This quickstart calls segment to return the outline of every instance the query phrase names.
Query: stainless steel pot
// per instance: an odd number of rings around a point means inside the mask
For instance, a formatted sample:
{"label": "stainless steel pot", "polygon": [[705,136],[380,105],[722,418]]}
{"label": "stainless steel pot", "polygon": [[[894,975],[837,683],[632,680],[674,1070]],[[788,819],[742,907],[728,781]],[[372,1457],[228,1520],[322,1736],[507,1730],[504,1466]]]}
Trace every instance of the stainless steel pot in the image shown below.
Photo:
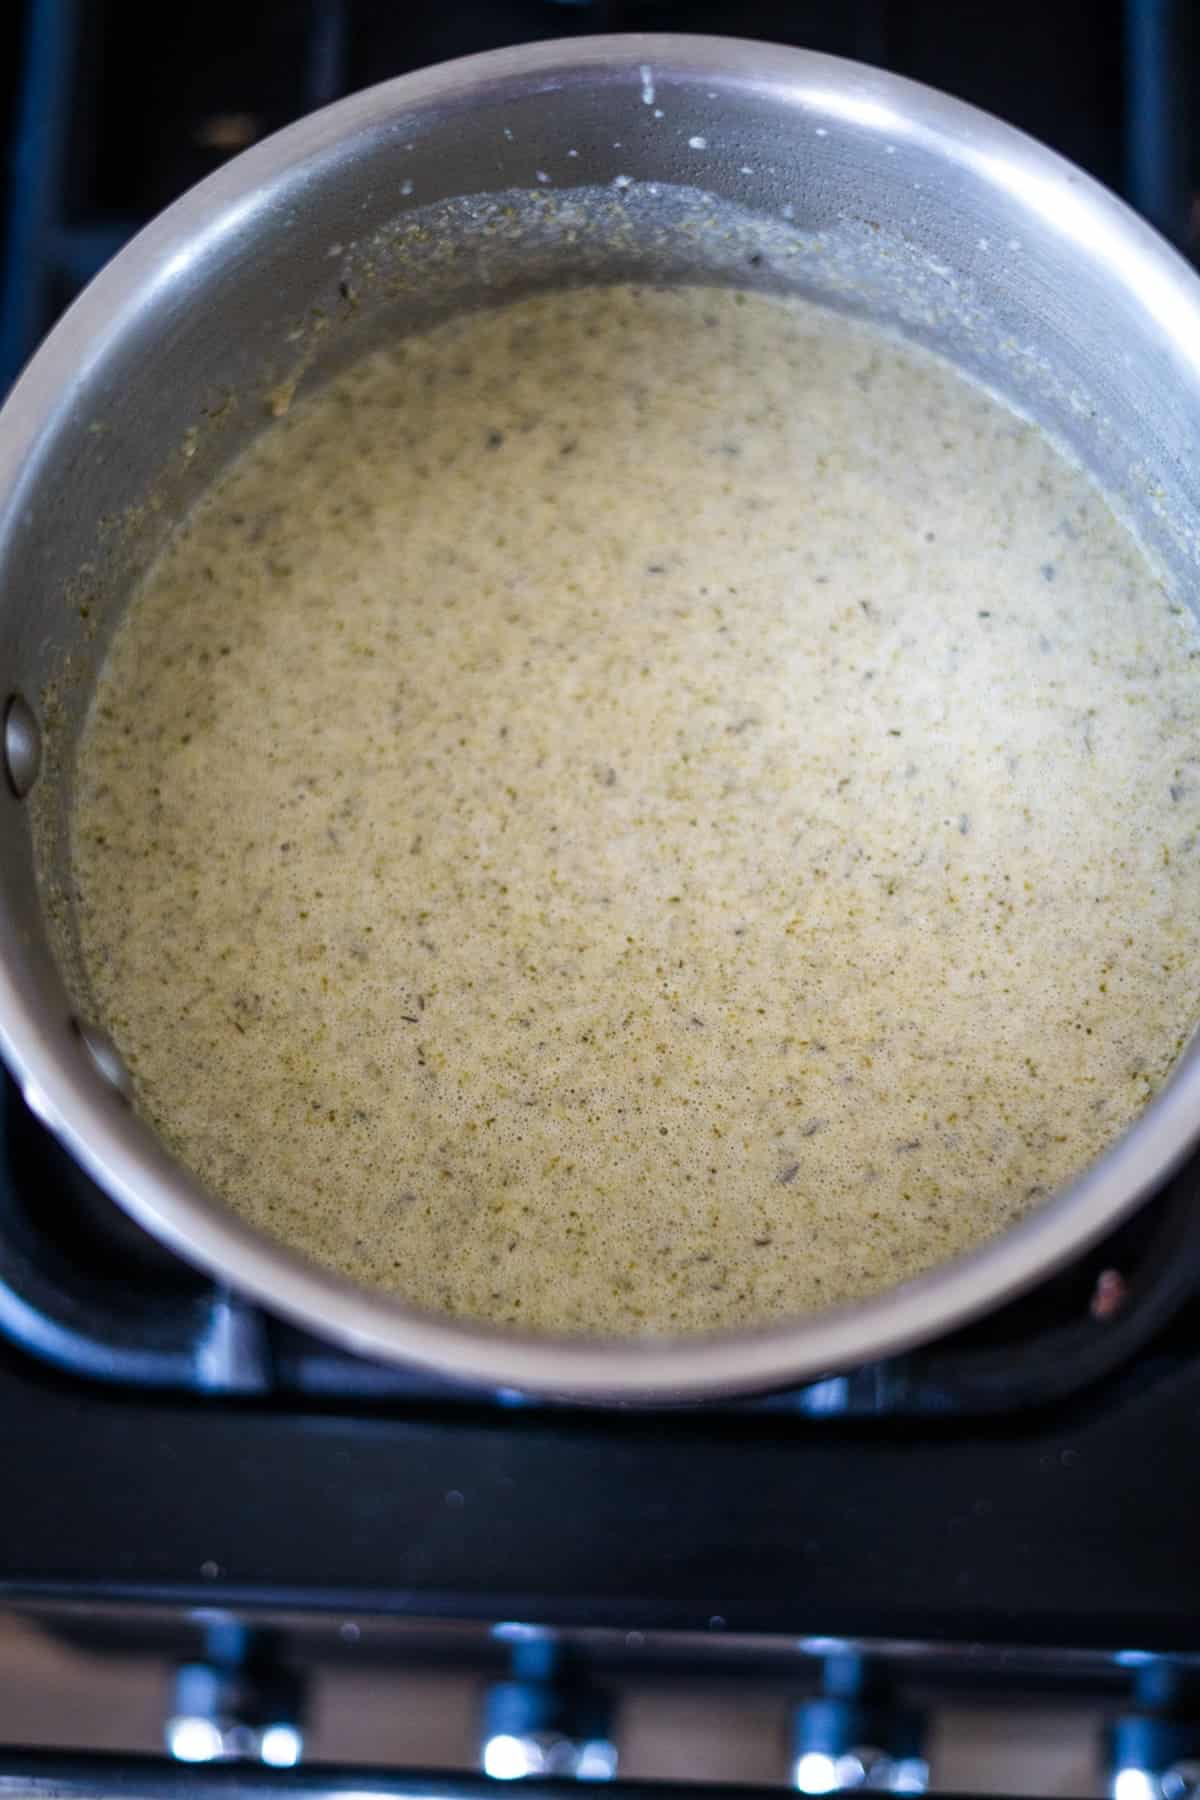
{"label": "stainless steel pot", "polygon": [[1124,1139],[1068,1189],[982,1250],[876,1298],[769,1329],[673,1342],[534,1339],[426,1315],[322,1271],[241,1223],[172,1160],[121,1095],[120,1064],[81,1020],[87,997],[73,964],[65,827],[72,744],[99,655],[132,582],[189,500],[290,395],[379,334],[544,282],[630,276],[740,280],[810,293],[938,347],[1051,429],[1100,479],[1188,596],[1195,586],[1200,520],[1200,282],[1145,225],[1078,171],[1008,127],[930,90],[843,61],[760,45],[689,37],[618,37],[545,44],[470,59],[399,79],[326,109],[236,159],[153,222],[92,284],[39,351],[0,415],[0,629],[9,781],[0,797],[0,1043],[27,1100],[97,1180],[154,1235],[275,1309],[365,1353],[420,1362],[470,1380],[577,1397],[697,1396],[780,1384],[877,1356],[944,1331],[1051,1271],[1128,1213],[1178,1163],[1200,1132],[1200,1069],[1193,1044],[1173,1079]]}

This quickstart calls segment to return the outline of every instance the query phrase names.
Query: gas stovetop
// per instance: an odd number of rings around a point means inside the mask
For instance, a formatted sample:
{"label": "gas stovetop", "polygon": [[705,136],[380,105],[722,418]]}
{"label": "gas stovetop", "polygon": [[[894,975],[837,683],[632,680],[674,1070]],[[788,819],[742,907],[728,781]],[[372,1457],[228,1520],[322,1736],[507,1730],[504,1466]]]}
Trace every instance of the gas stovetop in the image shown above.
{"label": "gas stovetop", "polygon": [[[173,1750],[261,1756],[273,1721],[287,1762],[295,1669],[376,1646],[380,1666],[440,1668],[459,1657],[490,1683],[482,1741],[524,1745],[522,1772],[561,1773],[610,1730],[592,1702],[592,1677],[653,1669],[696,1684],[716,1667],[754,1689],[801,1693],[782,1770],[809,1792],[855,1783],[921,1785],[911,1707],[936,1692],[1085,1696],[1126,1713],[1101,1761],[1125,1773],[1116,1800],[1181,1800],[1199,1784],[1190,1670],[1200,1611],[1200,1248],[1192,1168],[1080,1263],[989,1319],[934,1346],[763,1399],[684,1408],[586,1410],[452,1387],[412,1370],[386,1369],[322,1343],[196,1275],[152,1243],[76,1171],[5,1084],[0,1116],[0,1606],[31,1611],[65,1637],[158,1650],[177,1663]],[[0,20],[0,120],[10,139],[0,291],[0,391],[74,292],[150,214],[246,144],[343,92],[445,57],[546,36],[625,29],[724,31],[861,57],[944,87],[1021,124],[1125,193],[1185,248],[1192,248],[1199,162],[1189,126],[1199,85],[1192,0],[1011,0],[1003,9],[920,0],[746,0],[487,0],[414,8],[351,0],[219,0],[173,11],[125,0],[29,0]],[[0,1756],[0,1793],[164,1793],[163,1770]],[[288,1791],[450,1794],[476,1788],[360,1769]],[[233,1792],[236,1772],[216,1770],[186,1791]],[[886,1741],[884,1763],[854,1762],[869,1732]]]}

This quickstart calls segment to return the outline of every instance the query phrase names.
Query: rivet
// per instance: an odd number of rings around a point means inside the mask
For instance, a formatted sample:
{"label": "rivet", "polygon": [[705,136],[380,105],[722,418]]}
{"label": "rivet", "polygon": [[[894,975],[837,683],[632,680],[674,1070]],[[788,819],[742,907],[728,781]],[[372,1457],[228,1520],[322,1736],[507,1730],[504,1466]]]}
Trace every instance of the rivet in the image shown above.
{"label": "rivet", "polygon": [[4,756],[7,778],[14,795],[23,799],[33,786],[41,766],[42,746],[40,729],[32,709],[20,694],[12,694],[8,700],[4,717]]}

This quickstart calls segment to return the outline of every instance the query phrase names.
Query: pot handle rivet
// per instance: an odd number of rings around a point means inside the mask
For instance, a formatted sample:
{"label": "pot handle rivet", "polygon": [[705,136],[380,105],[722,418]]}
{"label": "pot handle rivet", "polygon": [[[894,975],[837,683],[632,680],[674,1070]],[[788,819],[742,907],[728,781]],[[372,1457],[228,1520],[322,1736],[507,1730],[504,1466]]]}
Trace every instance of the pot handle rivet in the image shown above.
{"label": "pot handle rivet", "polygon": [[23,799],[30,791],[39,773],[42,755],[41,732],[36,718],[30,706],[20,694],[12,694],[5,707],[3,743],[6,775],[13,794]]}
{"label": "pot handle rivet", "polygon": [[99,1027],[74,1019],[74,1029],[100,1075],[124,1101],[132,1100],[133,1085],[130,1073],[114,1043],[107,1033]]}

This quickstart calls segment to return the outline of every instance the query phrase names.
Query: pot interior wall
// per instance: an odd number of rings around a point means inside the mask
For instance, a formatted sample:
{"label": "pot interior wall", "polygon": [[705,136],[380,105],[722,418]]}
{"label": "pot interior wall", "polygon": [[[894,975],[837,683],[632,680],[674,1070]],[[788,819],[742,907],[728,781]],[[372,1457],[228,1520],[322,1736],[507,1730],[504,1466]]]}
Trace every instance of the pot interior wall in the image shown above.
{"label": "pot interior wall", "polygon": [[[463,307],[494,304],[543,284],[624,279],[734,282],[803,294],[878,321],[944,353],[1045,426],[1090,468],[1189,602],[1195,583],[1200,462],[1191,452],[1200,386],[1200,308],[1185,299],[1151,239],[1062,164],[934,95],[817,58],[803,59],[811,80],[761,80],[762,50],[732,46],[723,69],[690,68],[685,39],[665,66],[580,45],[576,62],[554,76],[438,72],[400,84],[384,119],[371,95],[346,103],[238,160],[151,229],[75,307],[7,408],[0,434],[0,651],[10,691],[23,692],[41,716],[47,756],[32,809],[4,793],[0,910],[15,926],[25,993],[66,1021],[60,966],[77,987],[65,846],[71,751],[105,644],[135,581],[189,503],[269,419],[370,344]],[[41,898],[34,880],[34,836],[44,865]]]}

